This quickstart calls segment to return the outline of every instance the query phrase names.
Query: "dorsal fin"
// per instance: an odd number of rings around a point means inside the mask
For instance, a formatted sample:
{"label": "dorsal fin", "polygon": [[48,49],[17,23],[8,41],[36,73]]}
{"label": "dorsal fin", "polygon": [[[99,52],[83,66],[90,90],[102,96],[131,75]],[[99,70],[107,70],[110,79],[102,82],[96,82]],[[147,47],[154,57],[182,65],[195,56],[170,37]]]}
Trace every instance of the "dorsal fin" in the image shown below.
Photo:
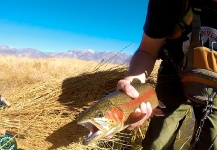
{"label": "dorsal fin", "polygon": [[134,84],[141,84],[141,82],[138,78],[134,78],[131,83]]}

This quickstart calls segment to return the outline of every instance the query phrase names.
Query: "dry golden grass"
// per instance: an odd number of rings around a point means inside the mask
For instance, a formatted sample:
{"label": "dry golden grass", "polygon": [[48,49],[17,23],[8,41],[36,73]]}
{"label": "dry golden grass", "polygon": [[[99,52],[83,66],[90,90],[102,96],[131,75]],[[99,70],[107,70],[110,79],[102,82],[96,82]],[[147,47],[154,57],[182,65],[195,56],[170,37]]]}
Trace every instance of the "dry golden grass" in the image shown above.
{"label": "dry golden grass", "polygon": [[[35,59],[20,57],[2,56],[0,60],[0,69],[1,67],[0,78],[1,94],[12,103],[11,107],[6,109],[0,113],[0,126],[15,130],[20,134],[25,135],[26,139],[24,140],[18,140],[19,147],[23,149],[47,149],[52,146],[52,143],[56,144],[56,141],[51,138],[51,142],[46,141],[46,138],[57,129],[73,121],[76,116],[82,109],[83,105],[87,105],[84,98],[82,104],[77,104],[76,101],[80,102],[85,93],[89,93],[86,84],[90,82],[88,86],[92,87],[94,85],[93,78],[98,74],[92,75],[94,77],[89,79],[88,75],[84,75],[84,73],[89,74],[92,72],[96,73],[101,71],[104,75],[103,69],[104,71],[117,66],[112,64],[107,64],[100,68],[99,63],[92,61],[85,61],[74,59],[59,59],[55,58],[45,59]],[[74,141],[67,141],[64,143],[61,138],[64,140],[64,132],[57,136],[58,137],[53,136],[58,141],[60,145],[67,145]],[[68,132],[69,136],[73,137],[74,132]],[[68,126],[70,130],[76,128]],[[101,92],[95,91],[95,96],[96,94]],[[81,105],[78,107],[72,105]],[[101,80],[105,80],[103,78],[100,77]]]}
{"label": "dry golden grass", "polygon": [[[40,150],[49,150],[53,149],[62,150],[71,149],[75,150],[116,149],[141,149],[141,141],[148,124],[142,125],[144,126],[133,131],[125,131],[117,135],[112,142],[103,142],[96,144],[92,144],[88,146],[83,146],[81,143],[83,137],[88,135],[88,131],[81,126],[77,125],[76,120],[77,116],[97,100],[103,97],[109,93],[115,90],[116,86],[118,80],[124,77],[128,66],[115,65],[113,64],[102,64],[92,61],[85,61],[74,59],[59,59],[55,58],[45,59],[37,59],[20,57],[4,56],[0,56],[0,80],[1,94],[11,102],[11,106],[0,112],[0,126],[15,131],[20,135],[22,135],[26,138],[16,138],[19,149],[27,150],[31,150],[35,149]],[[154,84],[156,81],[156,75],[160,61],[157,62],[151,76],[147,81]]]}

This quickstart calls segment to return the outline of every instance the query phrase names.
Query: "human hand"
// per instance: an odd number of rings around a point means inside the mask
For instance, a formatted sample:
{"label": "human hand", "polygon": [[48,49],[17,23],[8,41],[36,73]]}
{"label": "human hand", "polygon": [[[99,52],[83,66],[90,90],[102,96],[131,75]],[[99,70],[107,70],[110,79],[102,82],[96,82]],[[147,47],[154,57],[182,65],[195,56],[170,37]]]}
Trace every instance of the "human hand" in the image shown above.
{"label": "human hand", "polygon": [[[136,127],[141,125],[151,116],[152,112],[152,108],[150,103],[149,102],[145,103],[143,102],[139,105],[141,106],[134,111],[136,112],[140,112],[145,115],[142,119],[135,123],[129,125],[128,128],[129,130],[133,130]],[[137,90],[131,85],[129,80],[122,79],[121,81],[120,79],[117,85],[117,90],[121,90],[131,97],[134,98],[138,98],[139,96],[139,94]]]}
{"label": "human hand", "polygon": [[151,116],[152,112],[152,108],[150,103],[149,102],[145,103],[143,101],[140,105],[140,108],[138,108],[134,111],[136,112],[140,112],[146,115],[140,120],[139,121],[129,125],[127,128],[127,129],[132,130],[138,126],[140,126]]}
{"label": "human hand", "polygon": [[115,90],[120,90],[126,93],[126,94],[132,98],[136,98],[140,95],[139,94],[135,88],[130,84],[131,81],[123,79],[121,80],[119,80],[117,84],[117,89]]}

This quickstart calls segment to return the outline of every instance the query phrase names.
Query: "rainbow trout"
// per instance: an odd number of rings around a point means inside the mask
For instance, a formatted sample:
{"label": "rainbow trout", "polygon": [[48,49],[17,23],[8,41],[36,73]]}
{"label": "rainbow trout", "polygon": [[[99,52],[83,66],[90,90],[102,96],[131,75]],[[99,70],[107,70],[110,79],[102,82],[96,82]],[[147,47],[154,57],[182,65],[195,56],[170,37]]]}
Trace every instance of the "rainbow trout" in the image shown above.
{"label": "rainbow trout", "polygon": [[[142,102],[150,102],[153,109],[153,114],[157,116],[162,116],[163,114],[161,110],[156,107],[160,105],[154,88],[151,84],[145,83],[144,84],[140,83],[131,83],[139,93],[139,97],[135,99],[130,98],[129,96],[122,91],[115,91],[103,98],[98,101],[89,108],[78,118],[77,123],[85,127],[91,131],[88,136],[83,142],[83,144],[86,145],[90,143],[95,142],[111,135],[113,135],[125,129],[128,125],[136,122],[142,119],[146,114],[139,112],[135,112],[136,108],[138,108]],[[165,106],[160,106],[163,107]]]}

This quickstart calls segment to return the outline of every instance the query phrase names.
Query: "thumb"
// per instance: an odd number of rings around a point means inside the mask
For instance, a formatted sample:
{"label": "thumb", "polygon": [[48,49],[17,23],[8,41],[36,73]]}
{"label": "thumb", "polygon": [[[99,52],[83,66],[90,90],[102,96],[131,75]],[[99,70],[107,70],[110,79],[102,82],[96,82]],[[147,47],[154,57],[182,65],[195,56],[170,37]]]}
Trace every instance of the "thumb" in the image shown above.
{"label": "thumb", "polygon": [[135,88],[130,84],[130,81],[124,80],[119,80],[118,84],[117,85],[117,89],[115,90],[121,90],[126,93],[126,94],[132,98],[136,98],[140,95],[139,94]]}
{"label": "thumb", "polygon": [[130,85],[125,85],[125,93],[131,97],[132,98],[137,98],[139,95],[138,91],[131,85],[129,84]]}

